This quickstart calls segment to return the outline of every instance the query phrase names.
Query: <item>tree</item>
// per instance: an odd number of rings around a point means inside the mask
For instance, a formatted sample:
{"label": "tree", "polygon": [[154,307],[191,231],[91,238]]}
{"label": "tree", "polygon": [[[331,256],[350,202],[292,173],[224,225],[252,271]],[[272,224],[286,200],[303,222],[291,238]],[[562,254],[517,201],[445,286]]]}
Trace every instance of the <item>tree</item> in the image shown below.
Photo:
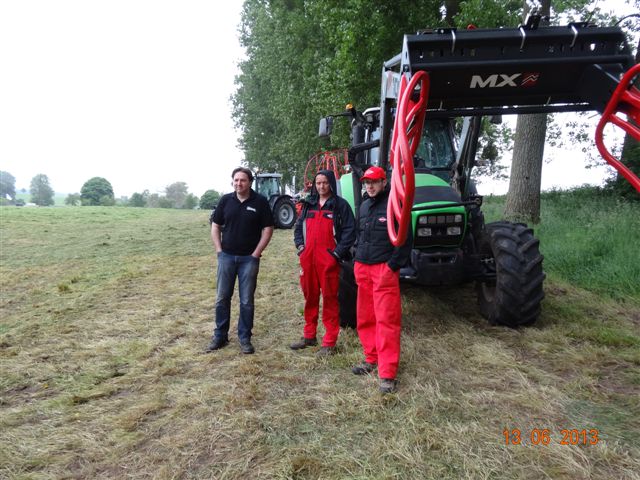
{"label": "tree", "polygon": [[171,208],[175,208],[175,206],[174,202],[170,199],[164,196],[158,198],[158,207],[161,208],[167,208],[167,209]]}
{"label": "tree", "polygon": [[54,191],[50,185],[47,175],[39,174],[34,176],[30,183],[31,202],[32,202],[39,206],[48,206],[54,204],[53,195],[54,197]]}
{"label": "tree", "polygon": [[68,194],[68,195],[65,199],[65,204],[71,206],[75,206],[80,204],[81,202],[81,198],[79,193],[75,193],[73,194]]}
{"label": "tree", "polygon": [[116,202],[114,197],[115,196],[106,194],[101,197],[100,198],[99,205],[104,206],[111,206],[115,205]]}
{"label": "tree", "polygon": [[94,177],[85,182],[81,189],[81,201],[83,206],[109,205],[113,205],[115,202],[113,189],[110,183],[105,178],[99,177]]}
{"label": "tree", "polygon": [[147,203],[147,201],[148,191],[144,190],[147,194],[145,197],[144,193],[139,193],[137,192],[133,193],[129,201],[128,205],[132,207],[145,207]]}
{"label": "tree", "polygon": [[148,195],[147,200],[147,207],[152,208],[159,208],[160,206],[160,201],[161,197],[156,193]]}
{"label": "tree", "polygon": [[[544,114],[519,115],[514,140],[514,150],[510,180],[504,214],[507,219],[537,223],[540,219],[540,207],[541,173],[546,133],[550,117]],[[566,11],[570,18],[580,11],[579,16],[584,16],[584,11],[580,12],[589,2],[583,0],[569,1],[558,0],[556,12]],[[541,13],[548,16],[551,11],[551,0],[542,0],[541,5]],[[589,17],[598,14],[598,10],[594,7]],[[524,3],[525,15],[529,7],[526,0]]]}
{"label": "tree", "polygon": [[15,178],[9,173],[4,171],[0,171],[0,198],[6,198],[8,197],[10,201],[15,201],[16,192],[15,189]]}
{"label": "tree", "polygon": [[212,210],[217,204],[220,198],[221,194],[215,190],[211,189],[205,192],[202,196],[200,200],[200,208],[204,210]]}
{"label": "tree", "polygon": [[198,207],[198,197],[194,195],[191,193],[189,193],[186,198],[183,207],[185,209],[194,209],[197,205]]}
{"label": "tree", "polygon": [[[518,115],[514,140],[512,164],[509,185],[504,212],[504,218],[511,220],[538,223],[540,219],[540,206],[541,174],[546,136],[547,114],[530,114],[526,115]],[[541,5],[541,13],[547,17],[550,13],[551,0],[542,0]],[[524,17],[529,10],[526,0],[524,4]]]}
{"label": "tree", "polygon": [[165,196],[167,201],[171,203],[172,207],[161,207],[164,208],[183,208],[188,192],[188,188],[186,182],[175,182],[165,188]]}
{"label": "tree", "polygon": [[[362,0],[246,0],[243,5],[240,41],[247,51],[246,59],[240,63],[240,73],[236,78],[237,90],[233,97],[234,117],[241,132],[240,143],[249,166],[282,173],[284,183],[290,183],[294,175],[301,179],[307,157],[328,145],[316,135],[319,118],[343,109],[347,103],[352,103],[360,110],[379,103],[381,64],[401,51],[404,32],[413,32],[426,26],[445,26],[440,14],[441,0],[380,0],[373,2]],[[347,146],[349,132],[346,122],[343,128],[332,136],[336,146]]]}

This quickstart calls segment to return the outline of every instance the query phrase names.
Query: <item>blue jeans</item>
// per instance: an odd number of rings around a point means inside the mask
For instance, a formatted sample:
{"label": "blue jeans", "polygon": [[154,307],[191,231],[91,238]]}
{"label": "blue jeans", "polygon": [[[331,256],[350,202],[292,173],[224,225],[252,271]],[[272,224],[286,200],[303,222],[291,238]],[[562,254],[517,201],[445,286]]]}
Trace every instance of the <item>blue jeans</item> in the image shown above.
{"label": "blue jeans", "polygon": [[236,276],[238,279],[240,302],[240,311],[237,331],[240,343],[245,343],[251,340],[254,317],[254,299],[260,260],[250,255],[243,256],[233,255],[222,252],[217,255],[217,297],[215,306],[216,324],[213,337],[223,340],[228,340],[228,334],[230,323],[231,300],[233,293]]}

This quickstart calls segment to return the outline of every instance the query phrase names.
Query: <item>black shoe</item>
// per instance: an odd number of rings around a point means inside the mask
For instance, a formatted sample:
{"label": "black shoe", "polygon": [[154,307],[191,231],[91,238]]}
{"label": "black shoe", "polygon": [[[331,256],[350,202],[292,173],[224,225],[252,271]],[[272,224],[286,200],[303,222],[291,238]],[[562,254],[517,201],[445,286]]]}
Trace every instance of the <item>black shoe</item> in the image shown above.
{"label": "black shoe", "polygon": [[226,346],[228,344],[228,340],[217,338],[213,338],[210,343],[205,350],[205,353],[209,353],[222,348]]}
{"label": "black shoe", "polygon": [[376,365],[367,362],[363,362],[353,367],[352,368],[352,373],[356,375],[363,375],[372,373],[376,368]]}
{"label": "black shoe", "polygon": [[244,342],[246,343],[241,343],[240,348],[242,353],[245,354],[252,354],[256,351],[251,343],[252,342]]}
{"label": "black shoe", "polygon": [[316,346],[317,344],[317,340],[315,337],[310,339],[302,337],[300,340],[291,344],[290,347],[292,350],[296,350],[303,349],[310,346]]}
{"label": "black shoe", "polygon": [[322,346],[318,351],[316,354],[317,357],[326,357],[334,355],[336,351],[335,347],[331,346]]}
{"label": "black shoe", "polygon": [[397,381],[394,379],[387,379],[381,378],[380,380],[379,387],[379,391],[384,394],[395,393],[397,390]]}

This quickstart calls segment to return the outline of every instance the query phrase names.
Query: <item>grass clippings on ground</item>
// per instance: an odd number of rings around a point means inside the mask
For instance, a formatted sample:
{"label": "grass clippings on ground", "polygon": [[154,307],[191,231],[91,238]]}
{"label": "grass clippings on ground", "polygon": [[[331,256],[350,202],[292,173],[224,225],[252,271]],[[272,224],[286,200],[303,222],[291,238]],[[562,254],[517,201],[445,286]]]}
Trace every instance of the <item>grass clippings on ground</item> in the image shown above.
{"label": "grass clippings on ground", "polygon": [[[489,326],[477,313],[474,287],[431,289],[403,285],[403,330],[399,393],[380,396],[374,376],[353,376],[349,367],[363,359],[359,342],[353,330],[342,330],[337,355],[318,360],[315,347],[294,353],[287,346],[302,335],[302,297],[298,284],[298,266],[290,230],[277,230],[263,257],[256,296],[255,355],[241,355],[236,341],[214,354],[202,354],[212,332],[215,289],[215,259],[209,237],[208,212],[125,208],[81,207],[60,209],[1,209],[0,388],[0,478],[182,478],[265,479],[566,478],[640,479],[639,333],[640,303],[631,298],[622,303],[574,287],[555,274],[549,275],[541,320],[531,328],[515,330]],[[598,430],[597,445],[561,445],[562,430]],[[549,429],[549,445],[532,445],[531,433]],[[507,446],[503,430],[520,430],[522,444]],[[232,312],[235,327],[238,298],[234,298]]]}

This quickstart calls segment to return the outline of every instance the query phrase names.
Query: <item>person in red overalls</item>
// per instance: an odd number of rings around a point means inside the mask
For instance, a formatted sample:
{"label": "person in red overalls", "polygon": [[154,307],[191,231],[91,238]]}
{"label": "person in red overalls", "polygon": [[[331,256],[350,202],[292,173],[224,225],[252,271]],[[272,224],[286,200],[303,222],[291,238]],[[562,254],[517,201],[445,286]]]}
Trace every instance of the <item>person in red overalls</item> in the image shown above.
{"label": "person in red overalls", "polygon": [[300,284],[305,298],[304,313],[305,324],[302,339],[290,345],[291,349],[297,350],[317,345],[316,337],[319,315],[319,301],[322,293],[322,321],[325,331],[321,347],[317,354],[321,356],[334,354],[340,328],[338,296],[340,262],[348,258],[355,239],[355,219],[351,208],[347,202],[336,194],[336,181],[334,173],[329,170],[320,170],[315,176],[310,196],[306,201],[295,226],[294,239],[300,260]]}
{"label": "person in red overalls", "polygon": [[364,362],[351,368],[354,374],[361,375],[372,373],[377,366],[380,381],[379,388],[382,393],[391,393],[396,391],[397,385],[396,378],[400,355],[401,317],[401,304],[399,280],[399,270],[408,260],[411,252],[412,236],[410,232],[404,246],[394,247],[389,238],[387,230],[387,206],[389,194],[385,172],[382,168],[374,166],[367,169],[361,179],[365,186],[368,197],[362,204],[359,209],[354,271],[356,282],[358,286],[357,301],[357,329],[365,357]]}

